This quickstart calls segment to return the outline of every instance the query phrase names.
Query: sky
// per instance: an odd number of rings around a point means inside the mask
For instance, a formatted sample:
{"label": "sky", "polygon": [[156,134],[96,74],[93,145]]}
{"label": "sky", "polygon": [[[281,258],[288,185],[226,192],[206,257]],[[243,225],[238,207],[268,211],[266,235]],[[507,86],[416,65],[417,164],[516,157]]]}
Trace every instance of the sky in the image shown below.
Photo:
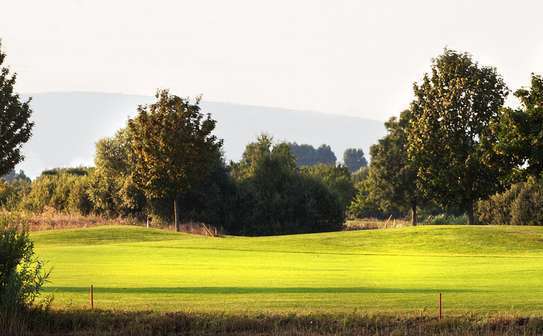
{"label": "sky", "polygon": [[138,0],[0,0],[0,37],[10,68],[18,73],[17,90],[22,93],[68,91],[88,91],[151,95],[159,88],[167,88],[179,96],[203,95],[206,100],[298,109],[384,120],[406,108],[412,98],[412,84],[429,70],[432,58],[440,54],[444,47],[470,52],[480,64],[496,66],[512,90],[529,84],[530,72],[543,73],[543,1],[461,0],[359,1],[341,0],[200,0],[194,1]]}

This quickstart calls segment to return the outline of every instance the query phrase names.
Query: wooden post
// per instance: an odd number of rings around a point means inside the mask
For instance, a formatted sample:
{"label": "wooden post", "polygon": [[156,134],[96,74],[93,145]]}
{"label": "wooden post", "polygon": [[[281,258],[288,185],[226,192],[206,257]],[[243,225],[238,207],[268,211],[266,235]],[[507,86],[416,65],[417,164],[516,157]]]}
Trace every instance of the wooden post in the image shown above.
{"label": "wooden post", "polygon": [[442,318],[442,293],[439,293],[439,320],[443,319]]}
{"label": "wooden post", "polygon": [[93,285],[90,286],[89,296],[91,308],[92,309],[94,308],[93,295]]}

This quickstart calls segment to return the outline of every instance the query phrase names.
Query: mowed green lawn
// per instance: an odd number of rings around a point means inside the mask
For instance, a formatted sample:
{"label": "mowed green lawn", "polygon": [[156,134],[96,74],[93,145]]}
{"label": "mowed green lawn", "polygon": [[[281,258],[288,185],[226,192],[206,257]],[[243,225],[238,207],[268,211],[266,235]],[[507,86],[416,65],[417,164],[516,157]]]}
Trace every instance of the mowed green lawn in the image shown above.
{"label": "mowed green lawn", "polygon": [[46,292],[54,294],[54,308],[88,308],[88,288],[92,283],[95,288],[95,307],[131,310],[250,312],[404,312],[434,314],[439,292],[443,292],[444,310],[450,314],[472,312],[477,314],[496,313],[531,314],[540,315],[543,311],[543,227],[487,226],[425,226],[395,229],[251,238],[245,237],[212,238],[130,226],[108,226],[84,229],[50,231],[31,234],[38,252],[53,270]]}

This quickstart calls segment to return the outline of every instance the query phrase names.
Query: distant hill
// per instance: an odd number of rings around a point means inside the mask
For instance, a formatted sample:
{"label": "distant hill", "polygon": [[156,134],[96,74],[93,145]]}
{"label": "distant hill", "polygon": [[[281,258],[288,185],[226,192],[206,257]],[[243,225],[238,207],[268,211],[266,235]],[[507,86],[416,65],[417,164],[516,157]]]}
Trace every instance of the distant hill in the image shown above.
{"label": "distant hill", "polygon": [[[57,167],[93,164],[95,144],[100,138],[113,135],[116,130],[124,126],[128,118],[135,115],[137,105],[153,102],[154,97],[121,94],[99,93],[58,92],[52,93],[32,94],[33,118],[36,124],[32,139],[24,147],[25,161],[16,168],[23,169],[30,177],[36,177],[42,170]],[[246,144],[263,132],[269,133],[278,141],[284,140],[317,146],[324,143],[330,145],[340,161],[345,149],[349,147],[362,147],[367,154],[370,145],[385,134],[383,122],[374,120],[305,111],[227,103],[203,101],[201,105],[204,111],[210,113],[218,121],[217,130],[218,136],[224,139],[224,149],[227,160],[236,160],[240,158]]]}

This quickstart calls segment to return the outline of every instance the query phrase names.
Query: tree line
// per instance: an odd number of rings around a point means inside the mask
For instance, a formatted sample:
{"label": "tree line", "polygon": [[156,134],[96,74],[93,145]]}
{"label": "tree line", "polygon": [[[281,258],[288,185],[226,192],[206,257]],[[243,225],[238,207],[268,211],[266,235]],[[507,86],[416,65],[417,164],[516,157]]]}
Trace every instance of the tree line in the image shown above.
{"label": "tree line", "polygon": [[[299,147],[311,150],[313,146],[290,143],[275,143],[271,136],[263,134],[247,146],[240,161],[225,163],[222,151],[222,141],[214,135],[216,121],[199,109],[199,98],[192,100],[178,97],[164,90],[157,92],[155,103],[139,107],[137,115],[112,137],[102,139],[96,143],[95,167],[66,168],[46,170],[32,182],[22,174],[10,173],[0,185],[0,204],[5,208],[41,212],[50,207],[60,212],[103,215],[109,217],[129,217],[161,223],[173,223],[177,229],[181,222],[203,222],[222,229],[225,233],[255,235],[330,231],[342,229],[347,207],[354,193],[350,171],[356,164],[365,163],[363,151],[354,149],[346,152],[346,159],[352,157],[350,168],[331,162],[319,163],[318,159],[300,163],[300,157],[293,154],[293,148]],[[317,151],[331,153],[330,146],[323,145]]]}
{"label": "tree line", "polygon": [[[361,149],[346,149],[341,165],[329,146],[324,144],[316,148],[310,145],[284,142],[276,143],[271,136],[263,134],[247,146],[240,161],[227,163],[224,158],[221,140],[214,133],[217,121],[199,109],[200,99],[181,98],[164,89],[158,92],[154,103],[138,107],[137,115],[112,137],[102,139],[96,144],[95,167],[48,170],[32,182],[22,174],[9,173],[0,184],[0,205],[7,209],[19,208],[39,212],[48,207],[64,212],[93,213],[111,217],[126,216],[174,224],[187,221],[204,222],[218,227],[229,233],[255,235],[340,230],[346,217],[357,218],[406,218],[409,214],[414,225],[435,215],[466,216],[467,223],[536,224],[543,212],[540,194],[543,151],[542,77],[533,73],[530,87],[517,90],[513,94],[521,103],[515,109],[504,105],[510,91],[496,68],[478,64],[470,54],[446,49],[432,61],[430,71],[413,85],[414,99],[405,110],[385,123],[387,134],[371,147],[369,165]],[[20,145],[28,140],[30,107],[17,97],[6,111],[19,109],[20,131],[11,141],[19,145],[4,154],[0,173],[7,174],[21,158]]]}
{"label": "tree line", "polygon": [[421,81],[413,85],[414,99],[407,110],[385,123],[388,134],[370,149],[371,163],[367,175],[360,185],[351,209],[361,216],[411,214],[413,224],[417,224],[417,208],[426,214],[438,212],[466,215],[468,223],[517,224],[540,224],[539,219],[543,213],[543,199],[540,193],[543,162],[543,80],[541,76],[532,73],[530,87],[517,90],[513,94],[520,102],[520,107],[512,108],[504,105],[509,90],[496,68],[477,64],[470,54],[446,49],[443,54],[433,60],[430,72],[424,75]]}

